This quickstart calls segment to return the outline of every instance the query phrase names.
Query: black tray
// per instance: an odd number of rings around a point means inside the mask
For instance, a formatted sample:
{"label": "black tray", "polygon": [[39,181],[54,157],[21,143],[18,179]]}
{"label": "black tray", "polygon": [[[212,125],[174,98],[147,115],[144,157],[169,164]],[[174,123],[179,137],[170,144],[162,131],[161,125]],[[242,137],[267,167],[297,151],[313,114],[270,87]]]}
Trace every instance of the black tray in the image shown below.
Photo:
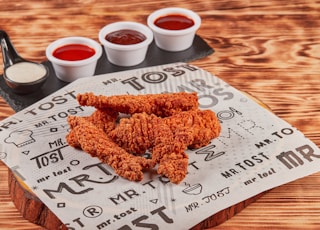
{"label": "black tray", "polygon": [[[186,62],[202,58],[209,55],[213,53],[214,51],[200,36],[196,35],[192,46],[188,49],[184,51],[178,52],[169,52],[159,49],[153,41],[150,46],[148,50],[146,58],[141,64],[132,67],[122,67],[114,65],[107,61],[105,51],[102,55],[98,61],[97,66],[95,71],[95,75],[122,71],[165,64],[177,62]],[[68,84],[68,83],[62,81],[57,78],[50,62],[46,61],[42,63],[49,68],[49,72],[50,76],[39,91],[25,95],[21,95],[13,93],[11,89],[5,84],[2,74],[0,78],[0,94],[4,99],[16,112],[21,110],[47,96]]]}

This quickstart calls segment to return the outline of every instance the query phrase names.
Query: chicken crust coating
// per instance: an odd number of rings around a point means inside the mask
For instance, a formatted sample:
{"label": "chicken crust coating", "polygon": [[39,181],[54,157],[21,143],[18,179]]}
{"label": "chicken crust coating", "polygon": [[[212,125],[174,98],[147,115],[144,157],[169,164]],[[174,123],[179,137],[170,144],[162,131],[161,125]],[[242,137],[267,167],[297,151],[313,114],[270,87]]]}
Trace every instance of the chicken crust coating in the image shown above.
{"label": "chicken crust coating", "polygon": [[162,118],[144,113],[133,114],[130,118],[122,118],[119,123],[115,128],[115,129],[108,133],[109,137],[120,146],[126,149],[126,150],[135,154],[143,154],[151,147],[159,144],[168,142],[172,145],[173,142],[182,145],[181,149],[194,148],[199,148],[208,144],[211,140],[219,135],[221,130],[220,124],[214,112],[210,110],[193,110],[178,113],[169,117]]}
{"label": "chicken crust coating", "polygon": [[175,137],[175,142],[180,142],[186,145],[190,149],[203,147],[209,144],[211,140],[219,136],[221,130],[221,126],[219,121],[214,112],[210,110],[196,110],[192,111],[182,112],[169,117],[163,118],[164,122],[169,126]]}
{"label": "chicken crust coating", "polygon": [[199,148],[208,144],[211,140],[219,135],[221,128],[215,113],[210,110],[192,110],[178,113],[169,117],[162,118],[144,113],[133,114],[131,118],[123,118],[115,129],[111,131],[108,135],[112,140],[127,151],[136,154],[142,154],[149,150],[151,151],[154,162],[159,164],[158,173],[167,177],[174,183],[178,183],[182,181],[187,174],[188,156],[184,151],[188,148]]}
{"label": "chicken crust coating", "polygon": [[143,154],[150,149],[152,158],[155,164],[159,164],[158,171],[157,169],[158,174],[168,177],[171,182],[178,183],[183,180],[187,173],[188,159],[188,155],[184,153],[186,146],[176,141],[173,133],[169,126],[165,123],[163,119],[153,114],[149,115],[145,113],[138,113],[129,118],[122,118],[118,126],[107,135],[116,143],[127,151],[134,154]]}
{"label": "chicken crust coating", "polygon": [[106,134],[116,128],[116,121],[118,118],[119,113],[114,111],[108,110],[98,110],[98,109],[94,111],[90,116],[84,117],[86,120],[94,124],[97,128],[102,129]]}
{"label": "chicken crust coating", "polygon": [[[93,112],[90,116],[84,117],[69,116],[68,120],[71,130],[67,136],[67,141],[69,145],[76,148],[80,148],[112,167],[118,175],[133,181],[139,181],[143,179],[143,169],[150,169],[158,165],[157,173],[166,177],[173,183],[179,184],[185,177],[187,173],[188,161],[188,156],[184,151],[189,148],[199,148],[209,144],[211,140],[219,136],[221,129],[220,123],[213,111],[209,110],[198,110],[198,98],[196,94],[179,93],[171,94],[107,96],[97,96],[92,93],[85,93],[77,96],[80,105],[87,106],[94,106],[97,110]],[[151,152],[151,160],[141,156],[147,152]],[[130,114],[132,116],[120,118],[119,113],[125,113]]]}
{"label": "chicken crust coating", "polygon": [[94,157],[98,157],[101,161],[111,166],[115,171],[118,175],[128,179],[132,181],[141,181],[143,178],[143,169],[147,169],[155,167],[154,161],[139,156],[135,156],[127,152],[112,141],[106,134],[103,130],[97,127],[92,123],[86,119],[81,117],[69,116],[68,121],[72,129],[66,138],[67,142],[74,147],[80,148]]}
{"label": "chicken crust coating", "polygon": [[128,114],[140,113],[144,112],[148,114],[154,114],[161,117],[170,116],[178,112],[192,110],[198,108],[198,98],[196,93],[187,93],[183,92],[166,94],[157,94],[135,95],[117,95],[113,96],[95,95],[91,93],[78,94],[77,99],[80,105],[85,106],[93,106],[98,109],[102,110],[106,109]]}

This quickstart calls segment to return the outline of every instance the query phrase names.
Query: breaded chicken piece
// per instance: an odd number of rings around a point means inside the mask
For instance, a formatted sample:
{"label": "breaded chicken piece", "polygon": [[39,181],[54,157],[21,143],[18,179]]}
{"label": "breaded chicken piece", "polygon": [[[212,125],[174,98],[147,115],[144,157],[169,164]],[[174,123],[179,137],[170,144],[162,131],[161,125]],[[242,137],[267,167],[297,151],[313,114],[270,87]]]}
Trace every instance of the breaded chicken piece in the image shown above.
{"label": "breaded chicken piece", "polygon": [[[184,93],[145,95],[141,95],[135,96],[131,95],[113,96],[97,96],[92,93],[87,93],[76,96],[81,106],[93,106],[98,109],[90,116],[84,117],[69,116],[68,120],[71,130],[67,137],[68,144],[74,147],[80,148],[111,166],[119,175],[130,180],[138,181],[143,179],[143,169],[149,169],[154,167],[158,164],[157,174],[165,176],[173,183],[180,183],[185,177],[187,173],[188,161],[188,155],[184,152],[188,148],[199,148],[209,144],[212,139],[218,137],[222,128],[214,112],[210,110],[198,110],[198,96],[194,93],[190,94]],[[142,155],[149,151],[151,154],[151,160],[138,155]],[[131,116],[119,119],[119,113],[131,114]]]}
{"label": "breaded chicken piece", "polygon": [[199,110],[192,110],[178,113],[169,117],[162,118],[144,113],[133,114],[131,118],[125,118],[121,119],[119,124],[115,129],[108,133],[108,136],[116,143],[127,151],[134,154],[142,154],[149,150],[152,152],[152,160],[159,164],[158,173],[167,177],[174,183],[178,183],[182,181],[187,174],[188,158],[184,151],[188,148],[198,148],[208,144],[211,140],[219,135],[221,128],[214,112],[207,110],[203,111]]}
{"label": "breaded chicken piece", "polygon": [[108,133],[108,136],[116,143],[127,151],[133,154],[143,154],[149,149],[151,152],[153,162],[159,164],[158,173],[167,177],[174,183],[178,183],[182,181],[187,173],[188,157],[184,152],[186,147],[180,143],[175,143],[175,138],[170,128],[163,121],[163,119],[158,117],[153,114],[149,115],[145,113],[138,113],[129,118],[122,118],[119,124],[115,129]]}
{"label": "breaded chicken piece", "polygon": [[70,133],[66,137],[67,141],[71,146],[75,147],[80,148],[94,157],[98,157],[101,161],[107,164],[113,168],[117,174],[132,181],[141,181],[143,178],[143,169],[147,169],[155,167],[154,161],[144,158],[140,156],[135,156],[127,152],[112,141],[102,130],[86,119],[81,117],[70,116],[68,119],[71,129]]}
{"label": "breaded chicken piece", "polygon": [[119,113],[114,111],[108,110],[98,110],[98,109],[94,111],[90,116],[84,117],[86,120],[94,124],[97,128],[101,129],[106,133],[107,133],[113,130],[116,126],[116,122],[118,118]]}
{"label": "breaded chicken piece", "polygon": [[209,110],[192,110],[194,111],[181,112],[169,117],[163,118],[164,123],[169,126],[175,137],[175,141],[183,143],[189,148],[199,148],[208,145],[212,139],[218,137],[221,131],[221,127],[218,119],[216,115],[213,111]]}
{"label": "breaded chicken piece", "polygon": [[92,93],[86,93],[77,95],[77,99],[80,105],[85,106],[93,106],[98,109],[102,110],[106,109],[128,114],[140,113],[144,112],[148,114],[154,114],[161,117],[170,116],[178,112],[192,110],[198,108],[198,98],[196,93],[189,93],[181,92],[179,93],[157,94],[135,95],[117,95],[113,96],[95,95]]}
{"label": "breaded chicken piece", "polygon": [[183,146],[182,149],[193,148],[199,148],[208,144],[209,144],[210,140],[216,137],[220,134],[221,128],[220,124],[214,112],[210,110],[192,110],[178,113],[169,117],[161,118],[152,114],[150,115],[143,113],[134,114],[129,118],[122,118],[119,123],[115,128],[115,129],[108,133],[108,136],[120,146],[126,149],[126,150],[135,154],[144,154],[151,147],[161,143],[168,142],[168,143],[172,142],[179,143]]}

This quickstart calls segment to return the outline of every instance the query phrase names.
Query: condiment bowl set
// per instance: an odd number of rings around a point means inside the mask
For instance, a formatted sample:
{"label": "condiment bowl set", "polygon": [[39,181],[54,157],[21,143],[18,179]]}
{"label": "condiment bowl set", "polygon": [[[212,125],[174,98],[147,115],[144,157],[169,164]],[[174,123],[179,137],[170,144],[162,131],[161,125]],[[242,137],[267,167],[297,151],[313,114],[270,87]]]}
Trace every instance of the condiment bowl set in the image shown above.
{"label": "condiment bowl set", "polygon": [[[115,22],[105,26],[99,31],[98,38],[104,49],[109,62],[115,65],[128,67],[137,65],[144,61],[149,46],[154,39],[157,46],[161,49],[172,52],[177,52],[185,50],[191,47],[193,42],[196,31],[200,28],[201,18],[194,12],[188,9],[173,7],[161,9],[151,13],[147,19],[147,26],[141,23],[126,21]],[[57,76],[61,80],[69,82],[81,77],[93,75],[97,60],[101,55],[99,45],[89,39],[77,37],[66,37],[58,40],[49,45],[46,51],[47,57],[52,63]],[[95,55],[87,59],[76,61],[61,60],[53,55],[54,50],[62,46],[66,45],[76,43],[85,44],[91,47],[96,51]],[[163,27],[159,24],[157,24],[157,20],[162,17],[169,28]],[[131,40],[137,40],[135,36],[139,36],[139,42],[131,43]],[[114,36],[113,41],[108,38],[112,35]],[[187,26],[181,25],[187,21]],[[133,35],[132,31],[139,34]],[[141,40],[141,34],[144,38]],[[172,23],[175,27],[171,27]]]}
{"label": "condiment bowl set", "polygon": [[[46,55],[49,61],[51,62],[56,75],[61,80],[67,82],[71,82],[79,78],[93,76],[96,68],[97,63],[104,49],[109,62],[115,65],[128,67],[137,65],[143,62],[146,57],[148,49],[154,38],[157,47],[163,50],[171,52],[177,52],[185,50],[191,47],[193,42],[196,31],[200,28],[201,20],[198,14],[188,9],[172,7],[157,10],[151,13],[147,19],[146,25],[141,23],[126,21],[114,22],[103,27],[99,32],[98,37],[101,44],[91,39],[84,37],[67,37],[61,38],[49,44],[46,50]],[[48,76],[48,69],[39,63],[38,71],[44,71],[43,75],[40,79],[26,81],[21,79],[18,80],[12,79],[7,75],[20,74],[24,71],[22,67],[29,68],[31,64],[26,65],[20,64],[21,67],[18,72],[11,67],[5,67],[12,70],[4,74],[7,85],[19,93],[28,93],[37,90],[44,82]],[[13,53],[19,58],[12,45]]]}

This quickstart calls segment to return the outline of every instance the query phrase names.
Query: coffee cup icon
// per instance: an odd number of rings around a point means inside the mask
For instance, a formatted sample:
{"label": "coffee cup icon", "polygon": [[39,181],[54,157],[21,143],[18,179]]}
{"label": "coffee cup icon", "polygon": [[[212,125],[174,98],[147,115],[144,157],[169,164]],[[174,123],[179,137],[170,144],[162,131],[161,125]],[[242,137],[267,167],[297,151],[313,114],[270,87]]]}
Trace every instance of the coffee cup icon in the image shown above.
{"label": "coffee cup icon", "polygon": [[197,195],[201,193],[202,191],[202,185],[198,183],[193,185],[188,185],[188,187],[186,187],[183,191],[183,193],[190,195]]}

